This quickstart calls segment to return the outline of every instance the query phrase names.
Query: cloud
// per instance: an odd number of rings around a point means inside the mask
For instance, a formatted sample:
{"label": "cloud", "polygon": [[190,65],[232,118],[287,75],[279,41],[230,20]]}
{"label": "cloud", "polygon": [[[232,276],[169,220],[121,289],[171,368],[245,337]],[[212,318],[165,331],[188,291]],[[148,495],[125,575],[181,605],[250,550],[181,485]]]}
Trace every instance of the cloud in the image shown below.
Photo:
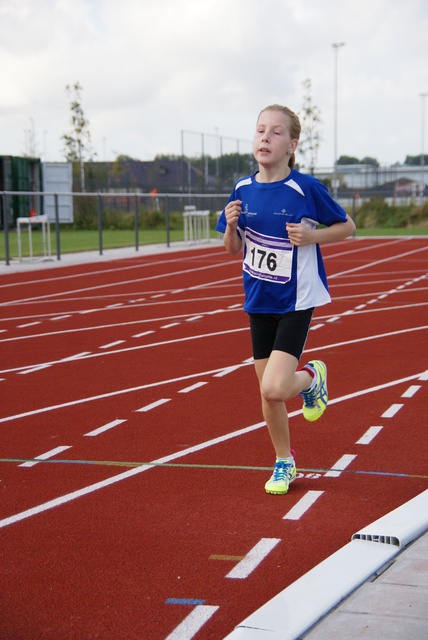
{"label": "cloud", "polygon": [[428,9],[424,0],[373,0],[365,6],[358,0],[300,0],[263,0],[180,0],[42,0],[0,0],[0,52],[3,91],[0,96],[0,155],[20,155],[25,149],[25,131],[33,119],[39,150],[47,159],[61,160],[61,136],[69,127],[70,114],[65,85],[79,81],[83,88],[82,103],[100,159],[121,153],[148,160],[158,153],[180,153],[184,130],[185,153],[200,153],[201,136],[190,131],[205,132],[206,153],[215,154],[219,142],[216,133],[223,137],[224,151],[235,151],[240,140],[240,150],[250,151],[255,121],[260,109],[273,102],[284,103],[299,112],[303,98],[303,80],[311,78],[314,103],[321,109],[323,138],[318,165],[333,164],[334,55],[332,42],[346,42],[338,52],[338,155],[373,156],[386,164],[404,160],[406,155],[420,153],[420,92],[428,90],[428,81],[424,56],[428,26]]}

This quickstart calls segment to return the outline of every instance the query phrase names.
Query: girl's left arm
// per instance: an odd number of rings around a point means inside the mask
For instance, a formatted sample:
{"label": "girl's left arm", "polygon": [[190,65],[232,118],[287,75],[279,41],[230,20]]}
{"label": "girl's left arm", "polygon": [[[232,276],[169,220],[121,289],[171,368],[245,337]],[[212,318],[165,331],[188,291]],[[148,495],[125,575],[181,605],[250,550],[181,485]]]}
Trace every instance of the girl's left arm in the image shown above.
{"label": "girl's left arm", "polygon": [[347,213],[346,222],[337,222],[328,227],[319,229],[315,228],[310,228],[304,224],[289,223],[286,228],[290,242],[296,246],[303,246],[311,244],[320,243],[334,242],[342,240],[354,234],[356,228],[354,222]]}

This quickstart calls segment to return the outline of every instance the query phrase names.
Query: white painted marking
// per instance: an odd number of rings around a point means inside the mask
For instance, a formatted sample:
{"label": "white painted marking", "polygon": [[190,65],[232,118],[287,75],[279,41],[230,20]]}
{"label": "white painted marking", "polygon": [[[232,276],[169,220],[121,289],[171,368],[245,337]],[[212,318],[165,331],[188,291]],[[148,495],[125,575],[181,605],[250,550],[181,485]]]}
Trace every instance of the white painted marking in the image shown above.
{"label": "white painted marking", "polygon": [[254,571],[265,558],[282,539],[270,538],[262,538],[250,551],[226,576],[226,578],[239,579],[245,579]]}
{"label": "white painted marking", "polygon": [[409,398],[413,397],[416,393],[421,387],[420,385],[412,385],[403,393],[401,397],[405,398]]}
{"label": "white painted marking", "polygon": [[94,309],[90,309],[84,310],[79,311],[78,313],[82,315],[94,313],[100,310],[95,308]]}
{"label": "white painted marking", "polygon": [[27,324],[18,325],[18,328],[25,328],[38,325],[42,323],[39,321],[35,321],[37,322],[25,323]]}
{"label": "white painted marking", "polygon": [[228,306],[229,309],[234,309],[243,307],[242,306],[242,304],[240,303],[239,303],[232,305]]}
{"label": "white painted marking", "polygon": [[150,334],[153,334],[154,332],[154,330],[151,330],[147,331],[140,333],[134,335],[133,338],[140,338]]}
{"label": "white painted marking", "polygon": [[191,322],[196,321],[202,319],[203,319],[203,315],[198,315],[186,319],[187,322]]}
{"label": "white painted marking", "polygon": [[386,298],[388,295],[389,294],[384,294],[379,296],[378,297],[379,300]]}
{"label": "white painted marking", "polygon": [[283,518],[285,520],[299,520],[304,513],[309,509],[324,492],[322,491],[308,491],[299,501]]}
{"label": "white painted marking", "polygon": [[166,640],[192,640],[202,627],[214,614],[218,610],[219,606],[197,605],[193,610],[180,624],[172,633],[167,636]]}
{"label": "white painted marking", "polygon": [[366,304],[361,304],[357,306],[356,309],[357,310],[361,310],[365,308],[366,306]]}
{"label": "white painted marking", "polygon": [[220,378],[225,376],[239,369],[242,365],[233,365],[235,366],[228,367],[213,375],[215,376],[212,377],[216,377]]}
{"label": "white painted marking", "polygon": [[169,324],[161,326],[160,328],[163,329],[167,329],[180,325],[180,323],[178,322],[174,322]]}
{"label": "white painted marking", "polygon": [[93,437],[98,435],[125,422],[127,421],[124,419],[117,419],[113,421],[83,435],[86,436]]}
{"label": "white painted marking", "polygon": [[160,464],[170,462],[188,455],[216,445],[233,438],[241,436],[266,426],[266,422],[261,422],[253,425],[188,448],[182,451],[171,454],[159,459],[155,460],[151,464],[135,467],[119,474],[65,495],[59,497],[27,510],[6,518],[0,520],[0,528],[10,525],[46,511],[84,496],[144,472],[157,468]]}
{"label": "white painted marking", "polygon": [[371,426],[366,432],[356,443],[357,444],[364,445],[368,445],[376,436],[381,431],[383,427],[381,426]]}
{"label": "white painted marking", "polygon": [[113,309],[123,306],[123,303],[114,303],[116,304],[112,304],[105,307],[107,309]]}
{"label": "white painted marking", "polygon": [[27,374],[37,372],[48,368],[52,365],[49,363],[45,363],[47,364],[43,364],[28,368],[18,372],[18,375],[25,375]]}
{"label": "white painted marking", "polygon": [[[224,370],[215,369],[197,373],[138,386],[121,389],[111,392],[82,398],[68,402],[52,405],[29,411],[0,418],[0,424],[35,415],[39,415],[48,412],[88,403],[139,391],[151,388],[157,388],[166,385],[194,378],[217,374],[221,375]],[[422,380],[421,376],[426,374],[420,373],[403,378],[398,379],[379,385],[358,391],[335,398],[329,398],[329,405],[340,403],[355,398],[360,398],[368,393],[372,393],[383,390],[402,383],[417,379]],[[289,414],[290,417],[302,414],[302,408]],[[1,373],[10,372],[8,370],[0,372]],[[309,348],[306,353],[311,352]],[[426,372],[427,378],[428,381],[428,372]],[[318,351],[323,347],[318,347]]]}
{"label": "white painted marking", "polygon": [[332,470],[329,471],[324,474],[324,477],[339,477],[341,474],[341,472],[358,456],[350,454],[345,454],[332,466]]}
{"label": "white painted marking", "polygon": [[391,418],[395,416],[398,412],[404,405],[402,404],[393,404],[382,414],[381,418]]}
{"label": "white painted marking", "polygon": [[161,293],[157,294],[153,295],[152,294],[151,299],[155,299],[163,297],[167,294],[164,293]]}
{"label": "white painted marking", "polygon": [[318,325],[314,325],[310,327],[310,330],[314,331],[323,327],[325,325],[323,324],[316,324]]}
{"label": "white painted marking", "polygon": [[72,317],[71,313],[66,315],[64,315],[50,318],[50,320],[54,322],[57,321],[58,321]]}
{"label": "white painted marking", "polygon": [[19,465],[21,467],[32,467],[38,464],[38,460],[43,461],[41,460],[46,460],[70,448],[70,446],[60,446],[45,453],[35,457],[35,459],[24,463]]}
{"label": "white painted marking", "polygon": [[336,317],[332,317],[326,320],[326,322],[331,323],[335,322],[341,318],[338,316],[334,316]]}
{"label": "white painted marking", "polygon": [[136,410],[136,412],[147,412],[170,401],[171,399],[164,398]]}
{"label": "white painted marking", "polygon": [[185,388],[180,390],[179,393],[186,393],[190,392],[207,384],[209,384],[205,381],[201,381]]}
{"label": "white painted marking", "polygon": [[428,370],[425,371],[425,372],[421,374],[418,378],[421,381],[427,381],[428,379]]}
{"label": "white painted marking", "polygon": [[98,348],[102,349],[106,349],[110,348],[114,346],[117,346],[124,343],[126,341],[124,340],[118,340],[101,346]]}
{"label": "white painted marking", "polygon": [[91,352],[81,352],[70,356],[66,357],[59,361],[60,362],[67,362],[76,360],[87,356],[91,354]]}

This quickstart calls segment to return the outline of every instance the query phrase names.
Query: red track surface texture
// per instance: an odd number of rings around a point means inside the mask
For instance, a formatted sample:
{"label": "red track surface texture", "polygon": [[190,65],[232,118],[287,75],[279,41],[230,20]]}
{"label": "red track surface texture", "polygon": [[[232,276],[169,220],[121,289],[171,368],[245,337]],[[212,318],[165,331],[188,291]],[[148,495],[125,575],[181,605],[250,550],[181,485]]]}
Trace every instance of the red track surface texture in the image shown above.
{"label": "red track surface texture", "polygon": [[0,416],[1,567],[0,638],[11,640],[74,638],[179,640],[223,639],[241,620],[347,542],[355,532],[428,488],[426,421],[428,402],[427,306],[428,239],[351,240],[323,247],[333,303],[316,312],[303,360],[319,357],[328,365],[330,404],[319,423],[304,422],[299,399],[289,404],[291,433],[299,474],[286,496],[268,496],[263,489],[275,457],[262,418],[243,300],[240,260],[230,258],[221,247],[205,247],[177,253],[4,276],[0,282],[1,403]]}

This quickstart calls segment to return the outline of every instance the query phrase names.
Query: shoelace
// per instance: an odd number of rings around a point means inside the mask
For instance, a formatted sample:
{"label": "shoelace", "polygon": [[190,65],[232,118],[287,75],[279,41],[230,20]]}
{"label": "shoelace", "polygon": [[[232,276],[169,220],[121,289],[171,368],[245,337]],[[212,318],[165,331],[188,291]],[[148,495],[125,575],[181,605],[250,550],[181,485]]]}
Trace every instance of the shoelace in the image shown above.
{"label": "shoelace", "polygon": [[310,389],[307,391],[303,391],[302,393],[303,399],[304,397],[305,404],[307,407],[311,407],[315,406],[316,402],[316,396],[317,394],[316,389]]}
{"label": "shoelace", "polygon": [[275,481],[281,481],[285,479],[286,475],[288,475],[288,468],[291,468],[292,464],[286,464],[285,462],[281,461],[277,461],[274,466],[273,479]]}

